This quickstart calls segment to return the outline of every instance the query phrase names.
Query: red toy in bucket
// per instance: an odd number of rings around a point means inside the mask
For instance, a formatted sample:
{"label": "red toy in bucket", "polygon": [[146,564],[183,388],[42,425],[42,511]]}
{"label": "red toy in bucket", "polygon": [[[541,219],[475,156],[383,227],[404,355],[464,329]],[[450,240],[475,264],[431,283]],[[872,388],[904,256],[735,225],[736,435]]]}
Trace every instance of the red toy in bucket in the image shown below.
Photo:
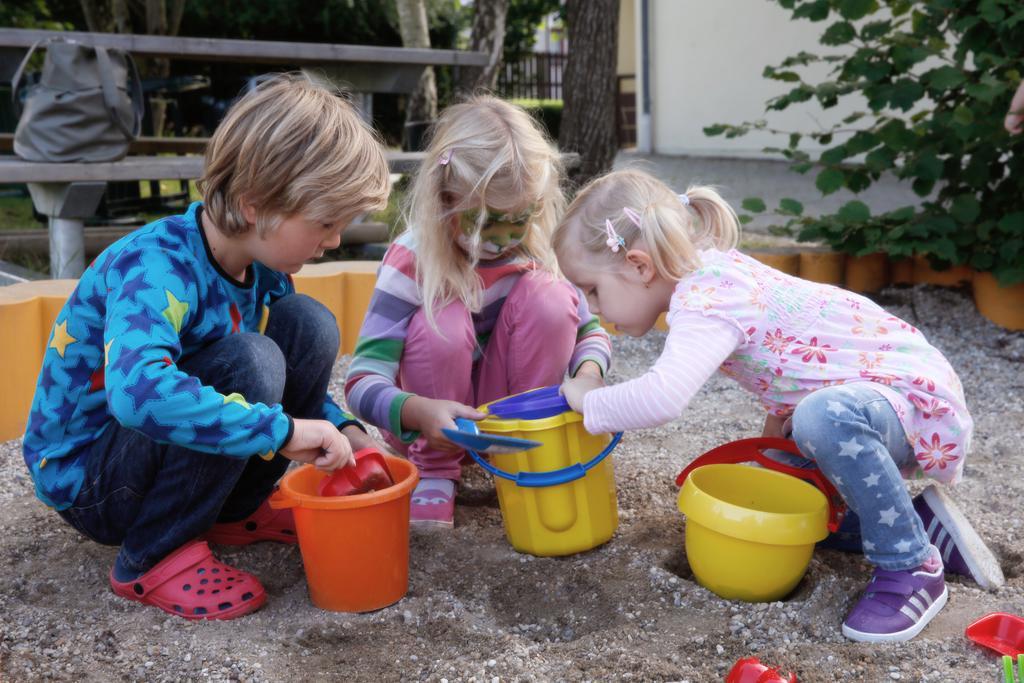
{"label": "red toy in bucket", "polygon": [[838,529],[846,510],[845,502],[836,489],[817,468],[805,469],[784,465],[766,456],[763,451],[768,450],[777,450],[803,457],[795,443],[787,439],[771,437],[760,437],[739,440],[725,444],[709,451],[695,460],[676,477],[676,484],[681,487],[693,470],[706,465],[737,464],[748,462],[756,462],[765,468],[777,471],[809,482],[821,490],[829,504],[829,514],[828,529],[833,532]]}
{"label": "red toy in bucket", "polygon": [[368,448],[355,452],[353,464],[340,468],[322,479],[318,486],[318,495],[333,497],[354,495],[386,489],[394,484],[394,480],[387,466],[384,456],[377,449]]}
{"label": "red toy in bucket", "polygon": [[1024,652],[1024,618],[1012,614],[997,612],[986,615],[969,625],[965,631],[966,637],[979,645],[989,648],[1002,655],[1015,656]]}

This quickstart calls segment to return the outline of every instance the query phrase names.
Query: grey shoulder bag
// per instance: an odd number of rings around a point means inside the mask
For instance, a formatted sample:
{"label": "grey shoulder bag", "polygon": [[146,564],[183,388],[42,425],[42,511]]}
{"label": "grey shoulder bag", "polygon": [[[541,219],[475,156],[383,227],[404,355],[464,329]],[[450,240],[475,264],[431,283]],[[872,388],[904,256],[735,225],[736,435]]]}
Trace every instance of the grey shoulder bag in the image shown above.
{"label": "grey shoulder bag", "polygon": [[117,49],[86,45],[61,38],[50,38],[32,45],[12,79],[12,95],[16,112],[21,109],[20,92],[23,72],[36,49],[43,47],[47,50],[40,83],[27,91],[14,137],[14,151],[21,158],[33,161],[60,162],[97,162],[119,160],[127,154],[128,146],[139,134],[143,112],[143,98],[139,76],[134,62],[129,54]]}

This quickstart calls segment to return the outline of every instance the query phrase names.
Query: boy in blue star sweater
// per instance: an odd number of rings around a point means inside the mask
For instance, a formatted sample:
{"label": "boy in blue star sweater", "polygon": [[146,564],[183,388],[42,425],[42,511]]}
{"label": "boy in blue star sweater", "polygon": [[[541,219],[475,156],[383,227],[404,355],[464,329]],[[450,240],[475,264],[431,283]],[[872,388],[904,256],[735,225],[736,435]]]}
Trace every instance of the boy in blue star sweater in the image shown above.
{"label": "boy in blue star sweater", "polygon": [[302,76],[286,75],[271,80],[235,103],[209,142],[201,188],[205,197],[182,214],[153,222],[113,244],[88,268],[58,317],[46,351],[24,440],[24,456],[39,497],[79,532],[101,543],[121,546],[109,577],[115,593],[190,619],[230,619],[255,610],[266,600],[258,579],[215,560],[204,540],[241,545],[259,540],[295,541],[291,511],[272,511],[265,501],[290,461],[311,462],[328,472],[351,461],[353,449],[374,445],[357,420],[339,408],[326,392],[339,344],[336,321],[330,311],[309,297],[296,294],[290,277],[307,261],[340,244],[340,233],[357,214],[384,206],[388,192],[388,169],[380,144],[346,101]]}

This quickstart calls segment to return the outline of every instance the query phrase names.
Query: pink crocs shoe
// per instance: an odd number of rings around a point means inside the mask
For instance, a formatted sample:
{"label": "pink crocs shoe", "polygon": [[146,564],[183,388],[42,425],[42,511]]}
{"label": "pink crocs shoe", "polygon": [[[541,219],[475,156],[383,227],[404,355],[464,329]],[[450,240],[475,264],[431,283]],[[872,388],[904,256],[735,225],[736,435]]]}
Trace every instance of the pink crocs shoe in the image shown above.
{"label": "pink crocs shoe", "polygon": [[454,522],[455,482],[447,479],[433,478],[421,478],[412,494],[410,512],[410,525],[422,527],[432,527],[453,528]]}
{"label": "pink crocs shoe", "polygon": [[110,583],[114,593],[126,599],[154,606],[168,613],[191,620],[227,620],[239,617],[259,609],[266,601],[266,591],[255,576],[220,562],[212,554],[206,542],[193,541],[176,550],[140,577],[126,582],[117,582],[111,569]]}
{"label": "pink crocs shoe", "polygon": [[287,544],[298,544],[292,509],[273,510],[265,500],[255,512],[245,519],[229,523],[217,523],[201,538],[211,543],[239,546],[261,541],[269,541]]}

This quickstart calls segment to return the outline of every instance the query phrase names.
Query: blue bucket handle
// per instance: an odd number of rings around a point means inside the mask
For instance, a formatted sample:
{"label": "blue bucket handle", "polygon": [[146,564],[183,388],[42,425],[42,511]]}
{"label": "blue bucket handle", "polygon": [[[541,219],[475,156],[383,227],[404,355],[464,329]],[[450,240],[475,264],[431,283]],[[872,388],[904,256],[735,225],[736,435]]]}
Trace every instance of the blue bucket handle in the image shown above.
{"label": "blue bucket handle", "polygon": [[571,482],[584,477],[588,471],[597,465],[607,457],[617,445],[623,436],[623,432],[616,432],[609,443],[597,456],[585,463],[577,463],[561,469],[544,472],[521,472],[513,474],[495,467],[478,453],[473,450],[467,450],[472,458],[484,469],[494,476],[515,482],[519,486],[532,488],[554,486]]}

